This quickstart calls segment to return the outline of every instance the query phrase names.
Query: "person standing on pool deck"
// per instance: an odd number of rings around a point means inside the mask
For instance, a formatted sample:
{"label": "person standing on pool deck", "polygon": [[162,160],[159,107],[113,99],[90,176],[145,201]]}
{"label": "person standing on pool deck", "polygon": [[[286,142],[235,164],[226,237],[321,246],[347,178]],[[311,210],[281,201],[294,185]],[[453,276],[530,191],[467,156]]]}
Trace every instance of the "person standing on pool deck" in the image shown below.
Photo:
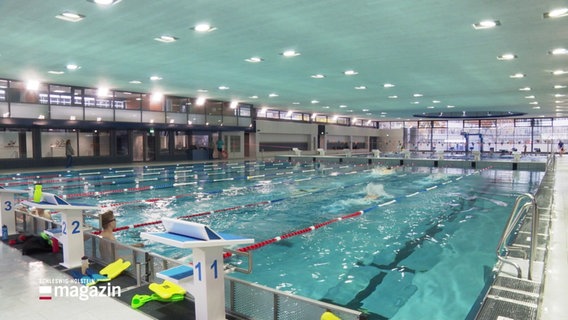
{"label": "person standing on pool deck", "polygon": [[74,152],[70,139],[67,139],[66,142],[65,146],[66,164],[66,168],[67,168],[71,167],[72,163],[72,158],[74,154]]}
{"label": "person standing on pool deck", "polygon": [[559,153],[560,156],[561,158],[564,151],[563,143],[561,140],[558,143],[558,145]]}
{"label": "person standing on pool deck", "polygon": [[222,153],[224,144],[223,140],[219,137],[216,144],[218,153],[218,159],[221,159],[222,157]]}

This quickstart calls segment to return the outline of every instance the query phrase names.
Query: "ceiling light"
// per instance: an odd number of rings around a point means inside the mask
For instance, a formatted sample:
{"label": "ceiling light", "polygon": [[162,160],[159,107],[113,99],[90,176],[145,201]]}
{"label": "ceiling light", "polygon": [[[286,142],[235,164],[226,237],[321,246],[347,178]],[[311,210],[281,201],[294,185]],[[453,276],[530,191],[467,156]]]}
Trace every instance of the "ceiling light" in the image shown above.
{"label": "ceiling light", "polygon": [[531,91],[531,88],[529,87],[522,87],[524,88],[519,88],[519,91]]}
{"label": "ceiling light", "polygon": [[423,95],[424,94],[416,93],[412,95],[414,96],[412,97],[422,97]]}
{"label": "ceiling light", "polygon": [[564,97],[567,95],[563,94],[556,94],[553,96],[558,98],[560,97]]}
{"label": "ceiling light", "polygon": [[272,98],[273,97],[278,97],[279,95],[275,93],[270,93],[268,96]]}
{"label": "ceiling light", "polygon": [[265,60],[259,57],[253,57],[245,59],[245,61],[253,63],[256,63],[264,61]]}
{"label": "ceiling light", "polygon": [[142,82],[138,80],[133,80],[128,82],[131,84],[141,84]]}
{"label": "ceiling light", "polygon": [[91,2],[100,5],[113,5],[118,3],[122,0],[88,0],[86,1]]}
{"label": "ceiling light", "polygon": [[455,108],[455,106],[451,105],[447,105],[447,108]]}
{"label": "ceiling light", "polygon": [[556,85],[555,84],[554,89],[563,89],[568,87],[565,85]]}
{"label": "ceiling light", "polygon": [[206,89],[198,89],[197,92],[202,93],[206,93],[209,91]]}
{"label": "ceiling light", "polygon": [[535,99],[535,96],[533,95],[529,95],[531,96],[525,96],[526,99]]}
{"label": "ceiling light", "polygon": [[64,74],[64,71],[61,71],[51,70],[47,72],[50,74],[59,75]]}
{"label": "ceiling light", "polygon": [[344,70],[344,74],[349,76],[350,75],[357,75],[358,73],[357,71],[353,70],[346,70],[345,72]]}
{"label": "ceiling light", "polygon": [[292,102],[293,105],[300,105],[300,102]]}
{"label": "ceiling light", "polygon": [[301,54],[293,50],[288,50],[283,52],[280,54],[286,57],[293,57],[298,56]]}
{"label": "ceiling light", "polygon": [[79,66],[75,64],[69,64],[65,66],[67,67],[66,68],[71,71],[77,70],[80,69],[80,66]]}
{"label": "ceiling light", "polygon": [[399,97],[396,95],[392,95],[387,97],[390,99],[396,99]]}
{"label": "ceiling light", "polygon": [[556,70],[551,73],[554,75],[562,75],[568,73],[568,71],[564,70]]}
{"label": "ceiling light", "polygon": [[32,91],[36,91],[38,90],[40,85],[39,81],[35,80],[31,80],[26,83],[26,89]]}
{"label": "ceiling light", "polygon": [[396,86],[394,84],[386,83],[382,85],[384,86],[382,87],[387,88],[391,88]]}
{"label": "ceiling light", "polygon": [[108,96],[109,92],[109,88],[103,87],[99,88],[98,88],[97,92],[97,96],[100,97],[104,97]]}
{"label": "ceiling light", "polygon": [[362,109],[362,112],[367,112],[370,110],[368,109]]}
{"label": "ceiling light", "polygon": [[258,96],[254,95],[249,97],[251,99],[258,99]]}
{"label": "ceiling light", "polygon": [[347,106],[345,105],[340,105],[339,108],[347,108]]}
{"label": "ceiling light", "polygon": [[381,112],[382,115],[386,115],[388,113],[386,112]]}
{"label": "ceiling light", "polygon": [[216,28],[211,26],[212,25],[206,24],[199,24],[195,26],[192,29],[197,32],[210,32],[216,30]]}
{"label": "ceiling light", "polygon": [[412,104],[418,104],[421,102],[417,101],[413,101],[413,102],[410,103]]}
{"label": "ceiling light", "polygon": [[62,12],[61,14],[54,16],[57,18],[65,21],[72,22],[77,22],[82,20],[86,17],[83,15],[72,12],[66,11],[67,12]]}
{"label": "ceiling light", "polygon": [[322,106],[323,109],[328,109],[331,107],[327,106]]}
{"label": "ceiling light", "polygon": [[262,107],[260,111],[260,113],[266,113],[267,112],[267,108],[266,107]]}
{"label": "ceiling light", "polygon": [[521,73],[518,73],[511,75],[508,77],[515,79],[524,78],[525,76],[526,75]]}
{"label": "ceiling light", "polygon": [[163,93],[159,92],[156,92],[151,94],[151,101],[154,102],[158,102],[162,101],[164,97]]}
{"label": "ceiling light", "polygon": [[558,8],[560,9],[555,9],[549,12],[543,14],[544,18],[554,18],[563,17],[568,15],[568,8]]}
{"label": "ceiling light", "polygon": [[512,60],[517,58],[517,56],[513,54],[507,53],[509,54],[504,54],[497,57],[498,60]]}
{"label": "ceiling light", "polygon": [[310,78],[319,79],[324,78],[326,77],[322,74],[315,74],[310,76],[312,77]]}
{"label": "ceiling light", "polygon": [[534,106],[533,109],[539,109],[542,107],[538,106]]}
{"label": "ceiling light", "polygon": [[238,101],[231,101],[230,106],[231,109],[236,109],[238,105]]}
{"label": "ceiling light", "polygon": [[564,55],[568,54],[568,49],[564,48],[556,48],[549,52],[550,54],[555,55]]}
{"label": "ceiling light", "polygon": [[315,100],[313,100],[309,103],[313,104],[317,104],[321,101]]}
{"label": "ceiling light", "polygon": [[150,80],[154,81],[158,81],[163,79],[162,77],[158,76],[152,76],[151,75]]}
{"label": "ceiling light", "polygon": [[231,88],[227,86],[219,86],[218,89],[221,90],[228,90]]}
{"label": "ceiling light", "polygon": [[199,106],[203,106],[205,104],[206,100],[206,98],[202,97],[198,97],[195,102],[196,105]]}
{"label": "ceiling light", "polygon": [[38,116],[38,119],[42,120],[45,119],[45,115],[41,114]]}
{"label": "ceiling light", "polygon": [[97,122],[101,122],[102,120],[102,118],[101,117],[97,117],[96,120]]}
{"label": "ceiling light", "polygon": [[536,101],[532,101],[534,102],[530,102],[529,104],[534,105],[538,105],[538,102]]}
{"label": "ceiling light", "polygon": [[353,87],[357,90],[364,90],[368,88],[365,86],[355,86],[357,87]]}
{"label": "ceiling light", "polygon": [[431,102],[437,104],[441,102],[442,101],[436,100],[434,100]]}
{"label": "ceiling light", "polygon": [[70,116],[69,120],[74,121],[76,120],[76,116]]}
{"label": "ceiling light", "polygon": [[432,106],[429,106],[426,108],[430,109],[434,109],[436,107]]}
{"label": "ceiling light", "polygon": [[473,24],[474,29],[486,29],[493,28],[500,25],[500,21],[496,20],[484,20]]}
{"label": "ceiling light", "polygon": [[154,40],[166,43],[168,43],[174,42],[179,39],[178,38],[173,36],[166,35],[162,35],[162,36],[155,38],[154,39]]}

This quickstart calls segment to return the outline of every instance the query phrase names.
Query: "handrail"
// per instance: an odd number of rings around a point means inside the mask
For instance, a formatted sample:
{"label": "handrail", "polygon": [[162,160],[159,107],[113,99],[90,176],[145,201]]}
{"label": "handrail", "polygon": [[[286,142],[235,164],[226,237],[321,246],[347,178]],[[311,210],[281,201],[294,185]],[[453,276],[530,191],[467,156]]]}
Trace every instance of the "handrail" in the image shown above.
{"label": "handrail", "polygon": [[[531,209],[532,211],[531,237],[530,244],[529,265],[528,272],[528,279],[532,280],[533,265],[536,254],[538,239],[538,222],[539,218],[538,214],[537,205],[534,195],[527,193],[523,193],[517,197],[513,208],[509,217],[505,228],[502,234],[498,245],[496,249],[497,257],[499,261],[512,265],[517,271],[517,277],[522,279],[522,272],[521,268],[518,264],[508,260],[501,255],[501,251],[502,247],[507,253],[509,249],[506,243],[507,240],[523,216],[524,217]],[[529,200],[521,206],[521,202],[528,199]]]}

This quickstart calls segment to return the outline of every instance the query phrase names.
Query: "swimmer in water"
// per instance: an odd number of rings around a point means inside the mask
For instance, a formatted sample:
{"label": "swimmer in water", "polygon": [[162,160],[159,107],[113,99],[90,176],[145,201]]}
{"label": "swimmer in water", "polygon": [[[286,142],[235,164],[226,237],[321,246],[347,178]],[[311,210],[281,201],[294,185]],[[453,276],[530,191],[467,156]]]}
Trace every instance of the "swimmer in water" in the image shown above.
{"label": "swimmer in water", "polygon": [[386,196],[387,194],[384,189],[384,186],[381,184],[376,184],[370,183],[366,186],[365,191],[366,189],[366,194],[365,199],[374,200],[375,200],[382,196]]}

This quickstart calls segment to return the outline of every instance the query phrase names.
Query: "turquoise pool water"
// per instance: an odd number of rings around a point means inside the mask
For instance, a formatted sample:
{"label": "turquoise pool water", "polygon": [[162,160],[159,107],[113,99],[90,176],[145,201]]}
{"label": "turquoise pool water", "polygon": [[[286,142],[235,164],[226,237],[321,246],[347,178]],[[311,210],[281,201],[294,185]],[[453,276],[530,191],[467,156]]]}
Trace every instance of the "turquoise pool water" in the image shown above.
{"label": "turquoise pool water", "polygon": [[[484,286],[488,272],[495,263],[495,247],[515,198],[520,193],[534,191],[543,176],[543,172],[414,168],[397,168],[393,170],[363,166],[295,165],[288,163],[235,163],[216,166],[193,166],[130,168],[114,170],[38,174],[20,179],[0,180],[11,187],[24,186],[36,181],[42,181],[45,191],[65,195],[71,201],[107,206],[115,211],[119,227],[169,217],[192,216],[190,220],[208,224],[215,230],[254,238],[257,243],[323,223],[329,224],[252,250],[254,258],[253,274],[247,275],[236,273],[232,276],[282,290],[367,312],[370,319],[415,319],[419,316],[431,319],[464,319]],[[190,252],[148,243],[145,248],[187,262]],[[140,241],[139,232],[160,229],[158,225],[117,232],[118,241],[131,243]]]}

